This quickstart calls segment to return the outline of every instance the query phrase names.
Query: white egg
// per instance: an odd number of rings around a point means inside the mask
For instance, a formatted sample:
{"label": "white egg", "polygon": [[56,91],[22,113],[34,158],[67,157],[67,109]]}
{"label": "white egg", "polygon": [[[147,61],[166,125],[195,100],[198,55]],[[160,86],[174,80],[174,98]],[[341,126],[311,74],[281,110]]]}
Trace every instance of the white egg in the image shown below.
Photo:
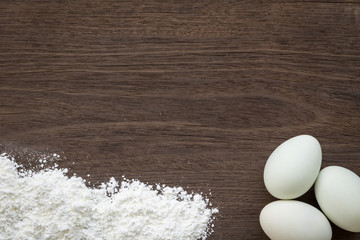
{"label": "white egg", "polygon": [[321,147],[317,139],[309,135],[300,135],[287,140],[275,149],[267,160],[264,171],[264,182],[266,187],[270,194],[279,199],[293,199],[299,197],[308,191],[314,183],[319,173],[322,161],[322,156]]}
{"label": "white egg", "polygon": [[329,222],[322,212],[310,205],[299,201],[291,200],[278,200],[267,205],[263,208],[260,214],[260,224],[263,230],[271,240],[330,240],[332,236],[332,230]]}
{"label": "white egg", "polygon": [[360,177],[353,172],[345,168],[337,166],[331,166],[325,168],[321,171],[315,184],[315,192],[316,198],[320,207],[326,216],[335,224],[341,228],[353,232],[360,232]]}

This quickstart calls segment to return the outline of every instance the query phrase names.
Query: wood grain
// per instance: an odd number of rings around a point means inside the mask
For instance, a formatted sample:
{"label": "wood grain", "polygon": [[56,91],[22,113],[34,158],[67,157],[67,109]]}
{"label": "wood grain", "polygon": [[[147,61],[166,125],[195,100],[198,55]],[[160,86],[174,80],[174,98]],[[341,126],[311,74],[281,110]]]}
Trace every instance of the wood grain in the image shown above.
{"label": "wood grain", "polygon": [[[59,153],[65,157],[60,164],[83,177],[90,173],[93,184],[114,176],[119,179],[122,175],[151,183],[161,182],[173,186],[182,186],[198,192],[212,193],[211,200],[221,211],[215,223],[215,231],[209,240],[267,239],[258,222],[258,216],[263,206],[274,200],[267,192],[263,183],[262,174],[265,161],[274,148],[287,138],[306,133],[318,137],[323,149],[323,166],[340,165],[360,173],[360,1],[291,1],[156,1],[152,0],[142,1],[19,1],[1,0],[0,5],[0,141],[2,150],[24,153]],[[334,240],[360,240],[360,234],[352,234],[334,227]],[[317,206],[312,190],[300,199]]]}

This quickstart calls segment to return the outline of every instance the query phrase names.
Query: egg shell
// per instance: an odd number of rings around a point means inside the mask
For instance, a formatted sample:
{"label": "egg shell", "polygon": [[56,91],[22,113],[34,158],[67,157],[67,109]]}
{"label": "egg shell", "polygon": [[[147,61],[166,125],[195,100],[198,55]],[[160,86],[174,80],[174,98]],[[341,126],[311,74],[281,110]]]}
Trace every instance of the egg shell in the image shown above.
{"label": "egg shell", "polygon": [[299,197],[308,191],[314,183],[319,173],[322,161],[322,153],[320,144],[317,139],[309,135],[301,135],[292,138],[286,141],[276,148],[269,157],[264,168],[264,181],[266,188],[270,194],[279,199],[293,199]]}
{"label": "egg shell", "polygon": [[328,218],[337,226],[348,231],[355,232],[360,232],[360,177],[348,169],[337,166],[330,166],[321,170],[321,171],[315,184],[315,192],[316,198],[321,209]]}
{"label": "egg shell", "polygon": [[330,223],[321,211],[310,205],[296,200],[277,200],[265,206],[260,213],[260,224],[263,230],[271,240],[330,240],[332,236],[332,231]]}

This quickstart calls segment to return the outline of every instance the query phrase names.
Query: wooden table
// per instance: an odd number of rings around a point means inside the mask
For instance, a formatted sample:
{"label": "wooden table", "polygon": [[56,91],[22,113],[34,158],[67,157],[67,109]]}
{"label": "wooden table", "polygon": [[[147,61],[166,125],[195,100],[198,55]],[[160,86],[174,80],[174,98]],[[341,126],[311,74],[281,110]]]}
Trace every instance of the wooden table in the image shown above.
{"label": "wooden table", "polygon": [[[84,178],[91,173],[90,180],[96,184],[113,176],[119,179],[122,175],[151,183],[165,183],[170,186],[181,186],[206,194],[212,193],[211,200],[221,211],[215,223],[215,231],[209,240],[268,239],[260,228],[258,217],[262,207],[273,200],[264,187],[262,173],[267,157],[284,140],[300,134],[310,134],[318,138],[323,148],[323,166],[342,165],[360,174],[360,5],[358,0],[300,1],[289,0],[279,1],[157,1],[153,0],[139,1],[24,1],[2,0],[0,4],[0,141],[2,150],[26,153],[58,153],[65,158],[59,164]],[[360,239],[360,234],[352,234],[334,227],[334,239]],[[301,199],[316,206],[313,189]]]}

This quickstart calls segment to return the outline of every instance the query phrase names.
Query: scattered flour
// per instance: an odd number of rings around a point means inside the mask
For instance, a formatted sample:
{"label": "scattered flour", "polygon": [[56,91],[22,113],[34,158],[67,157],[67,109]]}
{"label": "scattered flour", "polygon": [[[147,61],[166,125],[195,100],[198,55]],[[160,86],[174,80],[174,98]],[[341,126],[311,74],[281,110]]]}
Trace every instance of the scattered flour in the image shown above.
{"label": "scattered flour", "polygon": [[[136,180],[123,180],[119,183],[112,177],[109,182],[102,184],[100,188],[88,188],[85,184],[85,180],[75,176],[69,178],[65,174],[68,169],[48,168],[37,172],[24,170],[9,156],[3,153],[0,157],[0,240],[12,239],[21,240],[40,240],[44,239],[53,240],[65,239],[78,240],[190,240],[206,239],[212,231],[210,225],[218,209],[210,207],[209,200],[198,194],[189,194],[181,188],[172,188],[158,185],[154,186],[148,185]],[[39,161],[43,164],[47,162]]]}

